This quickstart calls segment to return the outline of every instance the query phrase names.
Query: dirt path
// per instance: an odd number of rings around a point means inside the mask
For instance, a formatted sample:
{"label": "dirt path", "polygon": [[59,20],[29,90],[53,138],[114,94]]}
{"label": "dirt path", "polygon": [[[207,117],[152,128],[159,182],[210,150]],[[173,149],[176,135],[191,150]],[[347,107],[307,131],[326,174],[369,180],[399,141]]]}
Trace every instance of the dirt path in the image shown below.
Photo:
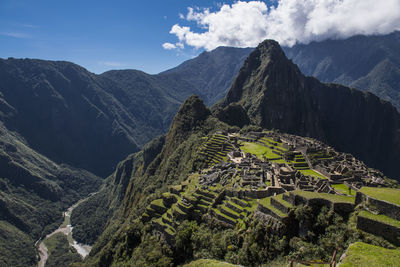
{"label": "dirt path", "polygon": [[43,242],[42,241],[39,245],[38,250],[40,256],[40,260],[38,264],[39,267],[44,267],[46,262],[48,258],[48,250],[46,246],[45,246]]}

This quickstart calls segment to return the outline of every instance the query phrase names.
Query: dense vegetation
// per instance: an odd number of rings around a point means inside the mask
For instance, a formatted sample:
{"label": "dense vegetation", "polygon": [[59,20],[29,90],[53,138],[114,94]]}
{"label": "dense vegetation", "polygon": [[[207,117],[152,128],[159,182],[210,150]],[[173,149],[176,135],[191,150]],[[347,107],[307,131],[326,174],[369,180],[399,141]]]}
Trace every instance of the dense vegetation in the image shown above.
{"label": "dense vegetation", "polygon": [[[134,266],[170,266],[177,265],[197,259],[210,258],[246,266],[256,266],[273,262],[278,258],[280,262],[288,263],[290,259],[330,261],[335,250],[338,252],[336,261],[350,244],[358,241],[362,241],[383,247],[394,248],[391,244],[384,240],[355,229],[354,216],[344,217],[324,207],[318,207],[300,206],[292,214],[294,222],[291,226],[298,227],[299,235],[295,235],[288,233],[283,235],[274,229],[274,225],[259,219],[256,215],[247,220],[243,228],[229,229],[220,228],[215,225],[199,224],[195,221],[185,221],[178,227],[175,239],[175,247],[171,248],[160,236],[154,235],[149,225],[144,225],[138,221],[134,221],[125,230],[113,260],[117,267],[124,264]],[[102,264],[107,264],[101,260]]]}
{"label": "dense vegetation", "polygon": [[56,163],[36,152],[17,134],[9,131],[0,123],[0,148],[0,163],[2,174],[0,181],[0,220],[5,223],[1,225],[4,235],[1,241],[0,254],[6,256],[7,262],[11,262],[10,266],[29,266],[32,261],[36,261],[34,244],[36,240],[56,229],[62,221],[62,212],[79,199],[97,190],[101,183],[101,179],[86,171],[77,169],[70,166]]}
{"label": "dense vegetation", "polygon": [[71,263],[78,262],[82,260],[80,256],[74,248],[69,245],[67,238],[63,233],[57,233],[45,241],[46,247],[48,248],[48,252],[49,256],[46,262],[46,266],[51,267],[68,267]]}
{"label": "dense vegetation", "polygon": [[34,244],[35,240],[34,239],[6,221],[0,221],[0,266],[8,266],[23,267],[36,266],[36,254]]}

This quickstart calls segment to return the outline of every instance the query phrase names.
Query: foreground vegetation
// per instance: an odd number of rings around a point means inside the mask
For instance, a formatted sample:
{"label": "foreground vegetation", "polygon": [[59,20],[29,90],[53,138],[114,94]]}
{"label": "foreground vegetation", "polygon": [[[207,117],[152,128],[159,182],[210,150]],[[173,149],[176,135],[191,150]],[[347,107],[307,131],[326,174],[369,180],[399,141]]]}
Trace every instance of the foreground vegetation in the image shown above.
{"label": "foreground vegetation", "polygon": [[69,245],[67,238],[63,233],[57,233],[50,237],[51,238],[46,239],[45,244],[48,250],[49,257],[46,262],[46,267],[67,267],[71,264],[75,262],[79,262],[82,260],[80,256],[74,248]]}
{"label": "foreground vegetation", "polygon": [[400,249],[386,249],[381,247],[368,244],[360,242],[355,243],[350,245],[347,251],[344,259],[339,266],[344,267],[371,266],[379,267],[394,266],[398,266],[400,262]]}

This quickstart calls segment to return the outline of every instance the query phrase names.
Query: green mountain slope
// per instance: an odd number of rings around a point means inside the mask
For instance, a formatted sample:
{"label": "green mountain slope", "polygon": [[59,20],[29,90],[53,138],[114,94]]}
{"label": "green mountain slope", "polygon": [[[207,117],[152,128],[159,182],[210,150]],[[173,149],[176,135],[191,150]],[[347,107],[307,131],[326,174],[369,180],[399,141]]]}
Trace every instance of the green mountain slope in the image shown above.
{"label": "green mountain slope", "polygon": [[74,168],[70,166],[57,164],[30,148],[25,140],[20,136],[7,130],[4,125],[0,122],[0,166],[2,174],[0,180],[0,225],[2,236],[0,252],[2,256],[0,260],[8,266],[31,266],[36,263],[35,241],[56,229],[63,219],[62,212],[79,199],[97,190],[101,183],[100,178],[86,171]]}
{"label": "green mountain slope", "polygon": [[229,87],[233,79],[248,53],[249,49],[229,48],[219,48],[210,52],[204,52],[198,57],[183,63],[176,68],[157,75],[151,75],[135,70],[110,71],[100,75],[96,75],[73,63],[25,59],[16,59],[0,60],[0,118],[9,130],[15,131],[25,138],[31,147],[51,159],[59,163],[66,163],[92,172],[100,176],[105,177],[112,173],[117,163],[131,153],[139,150],[154,137],[166,132],[179,106],[186,98],[195,93],[204,97],[209,105],[218,101]]}
{"label": "green mountain slope", "polygon": [[[354,191],[365,192],[357,189],[348,190],[346,183],[353,185],[379,182],[381,186],[399,186],[386,178],[379,172],[369,168],[349,154],[340,153],[314,139],[298,137],[270,130],[263,130],[255,125],[242,128],[227,125],[214,117],[198,97],[192,96],[183,103],[173,121],[164,141],[154,140],[144,151],[132,155],[116,169],[114,182],[108,185],[108,193],[119,187],[118,181],[129,181],[120,208],[107,223],[102,234],[98,237],[88,258],[73,266],[175,266],[199,259],[213,259],[246,266],[252,266],[273,263],[277,266],[286,265],[293,259],[315,262],[330,262],[335,249],[338,253],[334,259],[338,260],[352,242],[362,241],[392,249],[397,247],[374,232],[362,232],[356,224],[357,217],[366,212],[356,208],[356,201],[364,201],[359,197],[355,198]],[[336,176],[329,176],[310,169],[308,164],[336,166]],[[291,174],[295,182],[284,181]],[[216,262],[203,260],[198,264]],[[394,193],[400,189],[391,189]],[[234,151],[241,153],[228,153]]]}

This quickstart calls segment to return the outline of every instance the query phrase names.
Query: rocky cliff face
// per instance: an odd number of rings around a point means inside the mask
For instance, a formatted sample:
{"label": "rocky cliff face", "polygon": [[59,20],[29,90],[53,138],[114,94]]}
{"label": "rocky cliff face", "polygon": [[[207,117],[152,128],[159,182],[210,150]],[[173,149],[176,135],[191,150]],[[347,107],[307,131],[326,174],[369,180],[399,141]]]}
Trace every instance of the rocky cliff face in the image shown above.
{"label": "rocky cliff face", "polygon": [[246,112],[252,123],[270,129],[274,128],[290,133],[317,138],[329,144],[342,151],[352,153],[370,165],[380,169],[393,178],[400,178],[400,172],[396,166],[400,163],[400,116],[396,110],[391,104],[380,99],[374,95],[334,84],[324,84],[313,78],[302,75],[297,66],[287,59],[276,41],[267,40],[260,44],[245,62],[226,97],[215,109],[221,109],[233,103],[239,103]]}

